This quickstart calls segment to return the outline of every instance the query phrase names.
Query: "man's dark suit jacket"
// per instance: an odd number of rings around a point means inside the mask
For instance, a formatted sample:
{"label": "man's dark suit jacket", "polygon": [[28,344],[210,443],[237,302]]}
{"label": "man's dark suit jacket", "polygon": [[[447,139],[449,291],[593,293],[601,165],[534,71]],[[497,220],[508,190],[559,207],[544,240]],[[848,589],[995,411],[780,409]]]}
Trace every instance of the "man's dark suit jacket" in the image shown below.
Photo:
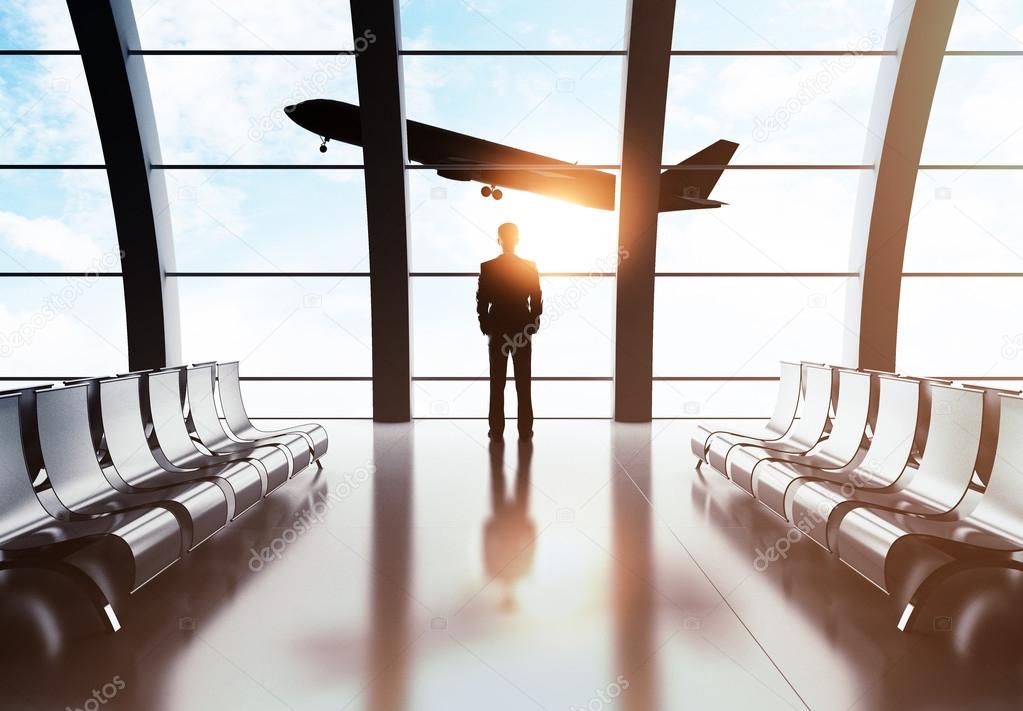
{"label": "man's dark suit jacket", "polygon": [[482,264],[477,295],[477,309],[481,330],[488,335],[508,335],[513,337],[519,333],[532,334],[539,325],[539,318],[542,313],[542,295],[536,263],[511,254],[505,254]]}

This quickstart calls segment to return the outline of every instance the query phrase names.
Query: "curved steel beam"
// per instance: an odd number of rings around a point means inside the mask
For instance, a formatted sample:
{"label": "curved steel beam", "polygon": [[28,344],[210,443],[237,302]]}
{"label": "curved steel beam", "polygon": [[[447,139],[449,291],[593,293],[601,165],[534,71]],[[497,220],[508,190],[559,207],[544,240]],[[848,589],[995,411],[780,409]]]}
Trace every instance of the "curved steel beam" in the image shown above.
{"label": "curved steel beam", "polygon": [[858,367],[888,371],[895,371],[900,295],[907,235],[922,150],[936,87],[958,0],[897,0],[885,44],[898,50],[896,56],[882,58],[864,163],[874,163],[877,169],[862,182],[852,249],[853,268],[860,271],[861,277],[848,301],[847,324],[851,337],[846,346],[856,346]]}
{"label": "curved steel beam", "polygon": [[373,388],[373,418],[379,422],[402,422],[411,420],[411,338],[409,272],[409,219],[407,195],[407,144],[405,126],[402,62],[399,52],[400,30],[398,0],[352,0],[351,7],[354,37],[367,40],[366,48],[357,54],[356,63],[364,157],[370,272]]}
{"label": "curved steel beam", "polygon": [[93,103],[106,167],[119,244],[126,312],[129,369],[135,371],[180,363],[180,324],[176,286],[165,274],[175,269],[173,242],[165,181],[162,171],[153,171],[152,164],[162,164],[154,112],[142,57],[128,57],[129,48],[139,48],[139,39],[130,0],[68,0],[68,5]]}
{"label": "curved steel beam", "polygon": [[616,306],[614,419],[627,422],[645,422],[652,419],[653,338],[654,293],[661,162],[671,47],[676,2],[663,0],[632,0],[630,8],[623,108],[621,175],[619,193],[620,216]]}

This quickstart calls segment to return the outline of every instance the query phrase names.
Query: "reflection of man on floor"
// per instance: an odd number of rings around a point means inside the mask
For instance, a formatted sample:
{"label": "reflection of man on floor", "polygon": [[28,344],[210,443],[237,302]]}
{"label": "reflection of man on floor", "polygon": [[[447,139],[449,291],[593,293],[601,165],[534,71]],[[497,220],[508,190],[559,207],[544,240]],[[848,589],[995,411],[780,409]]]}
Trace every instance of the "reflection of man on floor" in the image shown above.
{"label": "reflection of man on floor", "polygon": [[502,438],[505,424],[504,411],[504,393],[507,376],[507,360],[510,355],[513,363],[518,407],[518,427],[520,439],[528,440],[532,438],[533,415],[531,397],[531,361],[532,337],[539,328],[539,320],[542,313],[542,295],[536,264],[515,255],[519,232],[515,223],[501,224],[498,232],[503,254],[495,259],[482,263],[477,294],[477,309],[481,331],[489,337],[490,380],[489,435],[493,440]]}
{"label": "reflection of man on floor", "polygon": [[485,572],[489,579],[498,579],[503,585],[507,596],[504,604],[508,608],[514,607],[513,590],[514,584],[531,570],[535,553],[536,525],[529,515],[530,472],[532,453],[532,442],[520,442],[514,492],[510,499],[506,498],[506,487],[504,469],[504,443],[500,441],[490,442],[492,514],[484,526],[484,556]]}

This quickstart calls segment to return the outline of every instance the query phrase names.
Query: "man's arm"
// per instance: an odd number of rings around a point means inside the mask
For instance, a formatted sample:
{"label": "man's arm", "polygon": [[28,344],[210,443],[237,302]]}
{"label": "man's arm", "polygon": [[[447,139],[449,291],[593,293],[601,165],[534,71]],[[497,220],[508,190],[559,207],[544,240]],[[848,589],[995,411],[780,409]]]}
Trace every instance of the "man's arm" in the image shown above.
{"label": "man's arm", "polygon": [[489,316],[490,298],[488,286],[488,281],[485,277],[483,265],[481,268],[476,297],[477,303],[477,311],[480,329],[484,335],[489,335]]}
{"label": "man's arm", "polygon": [[535,263],[532,263],[532,284],[529,297],[530,303],[530,313],[534,324],[535,330],[538,330],[540,325],[540,317],[543,312],[542,292],[538,272]]}

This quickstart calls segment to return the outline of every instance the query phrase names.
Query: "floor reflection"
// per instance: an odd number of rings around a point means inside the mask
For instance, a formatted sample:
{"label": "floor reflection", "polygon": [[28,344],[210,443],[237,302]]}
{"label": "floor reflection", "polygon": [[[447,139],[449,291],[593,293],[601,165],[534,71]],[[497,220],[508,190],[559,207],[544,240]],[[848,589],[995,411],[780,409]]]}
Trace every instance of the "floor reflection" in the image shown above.
{"label": "floor reflection", "polygon": [[491,514],[484,524],[483,536],[484,569],[487,576],[500,584],[502,588],[501,610],[512,611],[517,607],[515,595],[517,583],[529,573],[533,565],[537,535],[536,525],[529,512],[531,467],[533,452],[533,442],[519,442],[517,463],[512,491],[509,496],[506,479],[505,442],[492,440],[489,445],[491,504]]}

